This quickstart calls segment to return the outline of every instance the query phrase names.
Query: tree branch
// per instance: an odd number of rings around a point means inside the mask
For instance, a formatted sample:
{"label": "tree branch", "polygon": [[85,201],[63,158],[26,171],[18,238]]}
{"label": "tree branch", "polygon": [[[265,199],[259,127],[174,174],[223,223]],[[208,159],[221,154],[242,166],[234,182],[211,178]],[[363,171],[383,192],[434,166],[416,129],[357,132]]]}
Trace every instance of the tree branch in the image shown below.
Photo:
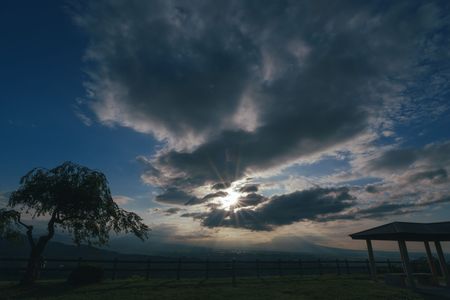
{"label": "tree branch", "polygon": [[54,225],[55,223],[58,219],[57,217],[59,212],[56,209],[52,214],[50,219],[48,225],[47,224],[48,233],[47,235],[40,237],[43,238],[47,241],[51,239],[54,235],[55,231]]}
{"label": "tree branch", "polygon": [[54,225],[57,218],[58,212],[55,210],[52,215],[52,217],[49,222],[48,225],[49,238],[52,238],[54,234]]}
{"label": "tree branch", "polygon": [[29,244],[30,244],[31,248],[34,248],[35,246],[35,244],[32,233],[33,229],[33,226],[29,225],[26,224],[22,222],[19,214],[18,220],[17,218],[17,223],[25,227],[27,230],[26,232]]}

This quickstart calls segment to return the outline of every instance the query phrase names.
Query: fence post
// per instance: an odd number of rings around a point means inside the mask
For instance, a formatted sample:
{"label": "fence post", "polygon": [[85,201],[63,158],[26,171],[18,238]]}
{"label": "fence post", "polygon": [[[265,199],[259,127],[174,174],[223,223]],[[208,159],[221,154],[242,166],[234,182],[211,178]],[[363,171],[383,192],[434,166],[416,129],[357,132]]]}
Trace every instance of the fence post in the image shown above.
{"label": "fence post", "polygon": [[147,262],[146,275],[146,280],[149,280],[150,276],[151,264],[151,258],[148,258]]}
{"label": "fence post", "polygon": [[281,278],[282,276],[281,261],[281,259],[278,259],[277,266],[278,264],[278,273]]}
{"label": "fence post", "polygon": [[181,256],[178,260],[177,269],[177,280],[180,280],[181,262]]}
{"label": "fence post", "polygon": [[301,278],[303,275],[302,261],[303,260],[299,259],[298,260],[299,274]]}
{"label": "fence post", "polygon": [[259,280],[260,276],[260,266],[259,259],[257,259],[256,262],[256,267],[257,277]]}
{"label": "fence post", "polygon": [[[366,272],[370,275],[370,262],[367,258],[366,260],[350,261],[348,259],[342,260],[337,259],[334,261],[337,275],[341,275],[345,274],[349,275],[352,273],[350,263],[357,263],[357,273],[364,269],[364,265],[365,263]],[[300,277],[304,276],[306,270],[304,264],[317,262],[317,269],[320,276],[324,274],[324,267],[323,263],[326,263],[325,268],[330,269],[325,271],[332,271],[333,260],[322,262],[320,258],[315,261],[303,261],[299,257],[297,261],[298,267],[298,273]],[[112,263],[112,280],[117,280],[117,272],[125,269],[119,269],[118,265],[120,262],[117,257],[112,260],[103,260],[103,263]],[[284,261],[281,259],[277,259],[277,261],[273,261],[270,263],[277,263],[277,268],[272,269],[278,271],[278,275],[281,277],[285,276],[282,264],[287,263],[295,265],[295,261]],[[231,273],[233,286],[236,286],[237,282],[237,269],[236,265],[237,261],[233,258],[231,261]],[[146,263],[146,269],[141,269],[140,273],[145,271],[145,276],[146,280],[149,280],[151,276],[152,258],[148,256]],[[210,259],[206,257],[205,264],[205,278],[209,279],[211,275],[210,272],[215,270],[210,267]],[[256,275],[258,279],[264,274],[260,273],[263,271],[260,258],[255,260],[256,266]],[[177,264],[176,275],[177,280],[181,280],[182,262],[182,257],[180,257]],[[392,272],[394,267],[393,263],[390,259],[386,259],[386,261],[388,272]],[[79,267],[83,261],[83,257],[78,257],[77,260],[72,260],[71,263],[77,263]],[[296,271],[296,267],[293,267],[292,271]],[[287,267],[288,273],[291,268]],[[176,263],[176,261],[172,261],[172,263]],[[359,267],[360,263],[363,267]],[[343,262],[346,265],[342,265]]]}
{"label": "fence post", "polygon": [[390,260],[391,259],[387,259],[388,271],[390,273],[392,273],[392,266]]}
{"label": "fence post", "polygon": [[236,286],[236,280],[235,265],[235,259],[233,259],[232,262],[232,285],[235,286]]}
{"label": "fence post", "polygon": [[318,262],[319,275],[323,275],[322,264],[320,259],[318,259],[317,264]]}
{"label": "fence post", "polygon": [[367,272],[370,276],[371,274],[370,268],[369,261],[367,258],[366,260],[365,263],[366,261],[366,266]]}
{"label": "fence post", "polygon": [[112,278],[112,280],[115,280],[116,278],[116,273],[117,269],[116,271],[117,268],[118,258],[115,258],[113,262]]}
{"label": "fence post", "polygon": [[336,265],[337,271],[337,275],[341,275],[340,264],[339,266],[339,261],[340,260],[336,259]]}
{"label": "fence post", "polygon": [[348,276],[350,274],[350,270],[349,263],[347,259],[345,259],[346,271]]}

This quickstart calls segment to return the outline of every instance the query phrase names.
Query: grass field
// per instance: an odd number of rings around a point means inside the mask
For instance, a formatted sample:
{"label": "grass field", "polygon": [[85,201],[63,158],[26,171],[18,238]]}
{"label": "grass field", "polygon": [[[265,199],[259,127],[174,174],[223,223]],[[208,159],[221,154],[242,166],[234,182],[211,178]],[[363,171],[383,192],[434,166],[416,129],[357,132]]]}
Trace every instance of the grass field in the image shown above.
{"label": "grass field", "polygon": [[156,299],[160,300],[179,299],[243,299],[247,300],[258,299],[294,299],[298,300],[305,299],[410,299],[423,299],[419,296],[407,290],[389,287],[381,283],[376,283],[365,278],[349,277],[326,276],[319,278],[305,278],[301,280],[292,278],[239,279],[235,287],[232,286],[230,280],[215,279],[206,281],[192,280],[152,280],[134,279],[110,281],[106,281],[100,284],[82,287],[72,287],[61,281],[41,281],[34,286],[26,289],[18,287],[16,283],[6,282],[0,283],[0,299],[106,299],[110,300],[117,299]]}

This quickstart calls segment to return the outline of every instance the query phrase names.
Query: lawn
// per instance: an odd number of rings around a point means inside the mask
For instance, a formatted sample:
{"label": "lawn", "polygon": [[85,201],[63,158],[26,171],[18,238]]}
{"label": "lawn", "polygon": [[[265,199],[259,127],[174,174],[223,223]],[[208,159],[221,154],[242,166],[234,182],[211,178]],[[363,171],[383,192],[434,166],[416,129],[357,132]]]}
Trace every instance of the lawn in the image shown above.
{"label": "lawn", "polygon": [[287,278],[244,279],[240,278],[234,288],[229,280],[221,279],[207,280],[151,280],[135,279],[108,281],[95,285],[80,287],[73,287],[61,281],[39,281],[36,286],[24,289],[18,287],[16,283],[6,282],[0,282],[0,299],[106,299],[110,300],[117,299],[156,299],[160,300],[179,299],[243,299],[247,300],[258,299],[294,299],[298,300],[307,299],[423,299],[419,296],[407,290],[389,287],[380,282],[376,283],[365,278],[349,277],[326,276],[318,278],[306,278],[300,279],[291,277]]}

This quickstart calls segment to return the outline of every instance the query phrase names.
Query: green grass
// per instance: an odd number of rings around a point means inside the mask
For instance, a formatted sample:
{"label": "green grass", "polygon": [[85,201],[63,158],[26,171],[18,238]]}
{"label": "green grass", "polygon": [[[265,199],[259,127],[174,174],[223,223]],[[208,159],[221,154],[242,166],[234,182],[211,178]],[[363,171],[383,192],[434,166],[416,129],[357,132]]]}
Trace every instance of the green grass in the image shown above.
{"label": "green grass", "polygon": [[325,276],[320,278],[308,278],[300,279],[291,277],[281,278],[250,279],[238,278],[236,286],[232,287],[230,279],[194,280],[150,280],[134,279],[111,281],[106,281],[100,284],[81,287],[72,287],[61,281],[42,281],[29,288],[18,287],[16,283],[0,282],[0,299],[105,299],[109,300],[118,299],[156,299],[160,300],[179,299],[243,299],[247,300],[258,299],[294,299],[298,300],[307,299],[423,299],[418,295],[408,290],[389,287],[380,282],[376,283],[365,278],[349,277]]}

